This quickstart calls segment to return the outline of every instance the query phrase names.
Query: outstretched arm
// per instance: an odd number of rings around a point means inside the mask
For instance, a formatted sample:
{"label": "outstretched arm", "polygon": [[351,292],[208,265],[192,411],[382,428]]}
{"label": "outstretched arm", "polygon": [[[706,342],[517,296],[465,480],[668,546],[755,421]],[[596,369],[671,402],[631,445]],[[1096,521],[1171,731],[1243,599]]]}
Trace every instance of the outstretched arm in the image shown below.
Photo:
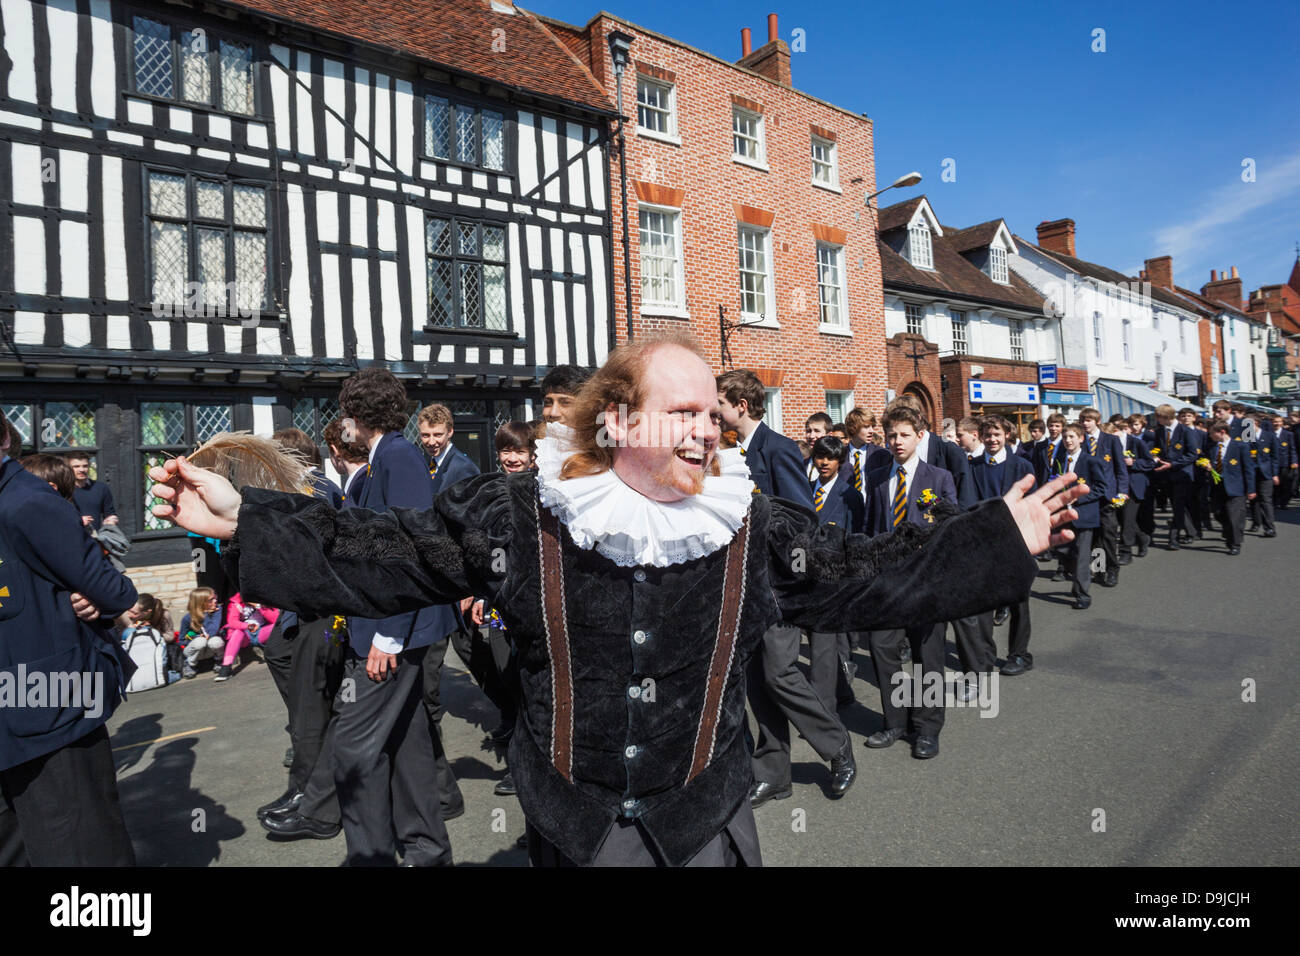
{"label": "outstretched arm", "polygon": [[[368,618],[382,618],[439,603],[452,603],[468,593],[490,594],[492,582],[476,580],[474,587],[467,580],[461,549],[436,510],[395,508],[380,514],[357,508],[336,511],[327,503],[307,496],[245,488],[241,496],[221,477],[179,458],[149,473],[157,482],[152,491],[166,503],[153,510],[189,531],[231,542],[222,549],[222,561],[245,599],[318,617],[339,613]],[[479,508],[497,515],[489,500]],[[474,481],[490,482],[496,475]]]}
{"label": "outstretched arm", "polygon": [[1072,539],[1074,533],[1060,526],[1078,516],[1068,506],[1088,489],[1076,483],[1072,474],[1054,480],[1032,495],[1024,494],[1034,484],[1032,475],[1024,476],[1003,499],[987,501],[968,513],[945,518],[925,528],[905,524],[891,534],[869,539],[833,528],[812,529],[801,512],[775,505],[769,537],[772,579],[785,622],[821,631],[884,629],[959,618],[1025,599],[1037,567],[1032,555]]}

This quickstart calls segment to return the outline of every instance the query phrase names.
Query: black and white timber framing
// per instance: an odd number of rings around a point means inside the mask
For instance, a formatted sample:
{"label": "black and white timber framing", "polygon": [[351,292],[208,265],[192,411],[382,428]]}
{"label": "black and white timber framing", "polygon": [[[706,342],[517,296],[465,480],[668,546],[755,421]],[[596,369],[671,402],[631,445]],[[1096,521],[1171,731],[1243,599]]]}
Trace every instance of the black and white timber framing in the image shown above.
{"label": "black and white timber framing", "polygon": [[[535,383],[552,365],[602,363],[613,341],[607,153],[610,115],[461,75],[451,66],[422,63],[214,3],[118,2],[114,0],[0,0],[5,63],[0,70],[0,403],[36,410],[48,401],[92,404],[97,474],[111,484],[139,564],[186,552],[175,533],[146,528],[140,415],[143,403],[186,402],[186,442],[203,438],[194,407],[214,403],[230,408],[230,424],[263,432],[290,424],[304,400],[333,398],[343,377],[366,365],[381,364],[405,379],[411,398],[459,405],[458,432],[473,436],[466,449],[488,466],[492,428],[506,416],[522,417],[537,395]],[[158,308],[151,263],[150,174],[266,190],[264,307],[252,315]],[[251,114],[138,91],[134,26],[139,16],[251,48]],[[432,326],[425,242],[429,217],[505,228],[506,321],[449,328]],[[500,170],[425,155],[426,96],[504,116]],[[33,421],[24,447],[59,449],[62,439],[42,440]]]}

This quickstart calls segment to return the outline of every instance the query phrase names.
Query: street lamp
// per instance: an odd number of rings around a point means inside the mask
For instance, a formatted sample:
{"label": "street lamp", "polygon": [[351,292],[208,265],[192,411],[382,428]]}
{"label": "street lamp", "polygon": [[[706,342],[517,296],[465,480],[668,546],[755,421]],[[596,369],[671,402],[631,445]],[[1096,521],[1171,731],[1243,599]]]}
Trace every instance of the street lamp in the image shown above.
{"label": "street lamp", "polygon": [[633,337],[632,288],[628,220],[627,180],[622,93],[624,74],[629,58],[632,36],[620,31],[613,31],[606,37],[616,77],[616,104],[619,117],[618,136],[622,229],[622,240],[624,259],[626,326],[628,341]]}
{"label": "street lamp", "polygon": [[867,207],[871,207],[871,200],[888,190],[898,187],[908,187],[913,186],[921,182],[922,176],[919,172],[913,171],[899,178],[888,186],[866,197],[864,202]]}

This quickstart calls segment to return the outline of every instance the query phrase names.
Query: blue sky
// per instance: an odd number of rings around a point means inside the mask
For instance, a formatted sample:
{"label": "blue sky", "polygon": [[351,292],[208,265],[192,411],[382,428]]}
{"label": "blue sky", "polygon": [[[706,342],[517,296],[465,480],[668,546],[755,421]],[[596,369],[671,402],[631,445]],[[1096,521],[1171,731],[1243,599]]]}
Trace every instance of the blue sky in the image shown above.
{"label": "blue sky", "polygon": [[[882,185],[915,168],[926,178],[919,187],[884,194],[886,204],[924,191],[944,223],[961,227],[999,217],[1032,242],[1038,221],[1069,217],[1076,221],[1078,255],[1133,274],[1146,258],[1172,254],[1176,283],[1199,290],[1212,270],[1238,266],[1247,290],[1287,280],[1300,236],[1300,112],[1295,104],[1300,53],[1300,3],[1275,0],[1228,7],[1198,0],[1147,2],[1000,2],[868,3],[828,0],[816,5],[694,0],[606,0],[610,12],[729,60],[740,58],[740,28],[750,26],[756,47],[767,40],[766,14],[779,13],[781,36],[789,43],[795,27],[805,30],[807,51],[792,55],[794,86],[875,120],[877,179]],[[601,8],[580,0],[533,0],[530,9],[573,23],[584,23]],[[944,159],[956,160],[954,182],[941,181]],[[1254,159],[1255,182],[1242,182],[1244,159]],[[1094,29],[1104,29],[1105,52],[1093,52]]]}

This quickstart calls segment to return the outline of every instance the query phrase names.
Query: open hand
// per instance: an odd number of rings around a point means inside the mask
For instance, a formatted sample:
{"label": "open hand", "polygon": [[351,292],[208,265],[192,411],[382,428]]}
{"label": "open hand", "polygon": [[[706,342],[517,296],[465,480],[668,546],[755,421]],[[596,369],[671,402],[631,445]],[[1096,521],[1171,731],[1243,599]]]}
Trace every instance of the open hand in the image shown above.
{"label": "open hand", "polygon": [[1053,480],[1032,494],[1025,494],[1034,484],[1033,475],[1027,475],[1015,484],[1003,499],[1015,520],[1030,554],[1037,554],[1073,540],[1075,534],[1069,529],[1058,530],[1063,525],[1077,518],[1078,514],[1071,506],[1074,501],[1090,491],[1088,485],[1077,483],[1075,473],[1070,472]]}
{"label": "open hand", "polygon": [[191,464],[185,457],[181,456],[149,469],[148,477],[157,483],[150,488],[151,494],[166,502],[151,509],[155,516],[170,520],[180,527],[199,535],[227,541],[234,535],[242,498],[225,477]]}

